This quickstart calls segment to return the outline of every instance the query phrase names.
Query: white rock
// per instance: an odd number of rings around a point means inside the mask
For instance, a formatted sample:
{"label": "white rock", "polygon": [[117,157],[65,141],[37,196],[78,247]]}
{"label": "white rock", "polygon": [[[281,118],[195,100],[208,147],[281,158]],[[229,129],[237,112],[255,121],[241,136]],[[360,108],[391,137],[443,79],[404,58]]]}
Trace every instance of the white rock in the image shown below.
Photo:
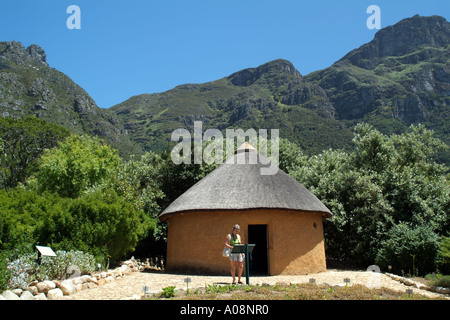
{"label": "white rock", "polygon": [[0,300],[7,300],[1,293],[0,295]]}
{"label": "white rock", "polygon": [[64,295],[68,295],[75,294],[76,292],[76,287],[72,280],[70,279],[62,281],[61,280],[60,287],[60,288]]}
{"label": "white rock", "polygon": [[412,286],[414,285],[414,281],[413,281],[409,279],[405,278],[403,282],[404,284],[408,286]]}
{"label": "white rock", "polygon": [[436,287],[436,292],[438,293],[445,294],[450,292],[449,288],[443,287]]}
{"label": "white rock", "polygon": [[25,291],[21,294],[20,299],[23,300],[34,300],[34,297],[32,293],[28,291]]}
{"label": "white rock", "polygon": [[28,290],[31,294],[36,295],[40,292],[38,292],[38,288],[35,286],[29,286],[26,288],[27,292]]}
{"label": "white rock", "polygon": [[56,287],[56,286],[55,282],[51,281],[44,281],[44,283],[48,284],[49,288],[50,288],[49,290],[57,288]]}
{"label": "white rock", "polygon": [[419,289],[424,290],[430,291],[430,286],[428,286],[424,284],[419,284],[418,287]]}
{"label": "white rock", "polygon": [[19,288],[11,290],[13,293],[20,297],[23,291],[22,289]]}
{"label": "white rock", "polygon": [[36,286],[38,290],[39,293],[44,293],[46,294],[50,289],[51,291],[51,288],[48,282],[40,282],[36,284]]}
{"label": "white rock", "polygon": [[10,290],[7,290],[2,293],[3,297],[7,300],[20,300],[20,298],[14,293]]}
{"label": "white rock", "polygon": [[132,271],[128,266],[124,265],[123,264],[120,268],[120,270],[122,273],[122,275],[127,275],[131,273]]}
{"label": "white rock", "polygon": [[105,277],[107,278],[105,279],[107,283],[110,282],[114,281],[115,279],[115,278],[111,276],[107,276],[109,277]]}
{"label": "white rock", "polygon": [[64,294],[62,290],[57,288],[58,289],[53,289],[48,291],[47,295],[47,299],[50,300],[57,300],[62,297],[64,296]]}
{"label": "white rock", "polygon": [[[40,293],[34,296],[34,300],[47,300],[47,296],[44,293]],[[55,290],[54,288],[53,290]]]}
{"label": "white rock", "polygon": [[93,282],[89,282],[88,284],[88,288],[90,289],[93,288],[98,287],[97,283]]}

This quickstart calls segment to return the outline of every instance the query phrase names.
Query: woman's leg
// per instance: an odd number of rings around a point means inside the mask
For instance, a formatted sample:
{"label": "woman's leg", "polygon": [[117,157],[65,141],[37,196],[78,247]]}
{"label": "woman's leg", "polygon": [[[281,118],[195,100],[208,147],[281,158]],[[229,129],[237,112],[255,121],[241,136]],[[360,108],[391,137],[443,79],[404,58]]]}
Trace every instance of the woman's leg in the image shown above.
{"label": "woman's leg", "polygon": [[243,271],[243,262],[237,262],[238,266],[237,265],[238,271],[238,281],[240,284],[241,280],[241,276]]}
{"label": "woman's leg", "polygon": [[235,273],[236,265],[235,263],[237,262],[233,261],[230,260],[231,270],[230,270],[233,281],[234,284],[235,282]]}

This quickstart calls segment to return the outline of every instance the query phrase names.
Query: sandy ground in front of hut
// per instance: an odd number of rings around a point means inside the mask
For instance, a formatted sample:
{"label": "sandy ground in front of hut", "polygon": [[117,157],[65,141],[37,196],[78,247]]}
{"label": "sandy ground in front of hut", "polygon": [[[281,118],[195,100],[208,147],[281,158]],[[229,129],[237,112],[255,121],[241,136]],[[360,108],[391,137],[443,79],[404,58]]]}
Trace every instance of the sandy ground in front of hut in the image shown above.
{"label": "sandy ground in front of hut", "polygon": [[[210,276],[171,274],[160,272],[135,272],[126,276],[98,287],[78,292],[69,297],[74,300],[117,300],[130,298],[134,295],[143,296],[142,287],[147,286],[150,294],[161,292],[163,288],[170,286],[174,286],[179,289],[186,289],[186,284],[183,280],[187,277],[191,278],[189,285],[190,289],[216,284],[225,285],[231,283],[231,276]],[[351,284],[359,284],[369,286],[375,285],[388,288],[397,291],[404,292],[408,287],[384,274],[361,271],[352,271],[328,270],[328,271],[315,274],[289,276],[291,275],[269,276],[250,276],[250,284],[254,285],[263,283],[273,285],[279,282],[291,283],[296,284],[309,282],[309,279],[314,278],[317,284],[338,285],[344,285],[344,279],[349,278]],[[414,288],[414,292],[431,297],[442,297],[444,295]],[[241,279],[245,284],[245,276]]]}

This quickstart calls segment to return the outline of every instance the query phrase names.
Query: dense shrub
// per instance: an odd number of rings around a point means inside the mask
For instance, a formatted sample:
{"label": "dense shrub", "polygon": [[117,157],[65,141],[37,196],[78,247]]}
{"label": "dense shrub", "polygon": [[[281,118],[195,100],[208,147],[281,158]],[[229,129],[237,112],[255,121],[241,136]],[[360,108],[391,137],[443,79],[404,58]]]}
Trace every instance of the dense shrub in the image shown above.
{"label": "dense shrub", "polygon": [[107,259],[117,260],[134,250],[139,240],[154,228],[154,222],[141,210],[136,210],[134,206],[120,197],[112,190],[101,192],[94,192],[81,198],[73,199],[61,198],[52,210],[48,212],[40,226],[36,229],[37,239],[40,243],[51,243],[53,248],[57,250],[80,250],[92,253],[99,260],[103,262]]}
{"label": "dense shrub", "polygon": [[24,248],[28,245],[36,242],[36,236],[35,232],[37,227],[42,224],[45,216],[54,208],[59,198],[52,195],[38,195],[34,190],[25,190],[22,188],[17,188],[9,191],[0,190],[0,250],[18,250],[22,252],[29,250]]}
{"label": "dense shrub", "polygon": [[[433,158],[438,151],[448,149],[445,144],[434,137],[432,132],[421,126],[412,126],[406,134],[386,136],[366,124],[360,124],[355,129],[355,149],[350,152],[339,150],[328,150],[319,155],[305,158],[299,150],[297,157],[292,157],[298,165],[290,167],[290,174],[312,192],[329,207],[333,214],[332,218],[326,220],[324,226],[326,251],[328,257],[337,259],[350,260],[362,267],[372,264],[377,260],[385,266],[390,265],[397,271],[412,272],[412,255],[416,255],[416,268],[421,273],[434,268],[438,241],[450,227],[450,185],[446,174],[449,169],[444,165],[438,164]],[[417,235],[419,240],[411,238],[411,243],[404,243],[402,236]],[[400,254],[402,258],[396,258],[394,252]],[[399,244],[395,243],[394,239],[399,239]]]}
{"label": "dense shrub", "polygon": [[386,240],[382,241],[375,263],[386,270],[389,265],[393,267],[392,271],[399,274],[401,273],[414,276],[426,274],[435,270],[435,261],[437,249],[438,237],[429,226],[421,226],[413,228],[404,223],[397,224],[388,232]]}
{"label": "dense shrub", "polygon": [[18,189],[7,193],[0,191],[0,222],[0,249],[5,250],[12,250],[26,243],[49,245],[55,250],[80,250],[91,253],[99,260],[104,262],[109,258],[113,260],[121,259],[127,254],[133,251],[139,240],[153,230],[155,221],[151,219],[141,210],[137,210],[133,205],[117,195],[114,190],[97,191],[76,199],[62,198],[55,194],[47,193],[39,195],[32,191]]}
{"label": "dense shrub", "polygon": [[58,148],[53,148],[45,151],[40,161],[39,171],[36,177],[38,190],[56,193],[63,197],[75,198],[80,196],[84,192],[91,190],[97,190],[107,185],[111,178],[116,175],[119,168],[122,163],[117,150],[112,149],[102,141],[97,138],[92,138],[88,136],[71,136],[62,143],[60,143]]}
{"label": "dense shrub", "polygon": [[29,175],[35,173],[36,171],[39,158],[45,149],[51,148],[57,145],[59,141],[63,141],[69,134],[68,130],[55,124],[48,123],[44,120],[33,117],[26,117],[22,119],[18,119],[11,117],[0,117],[0,188],[4,188],[8,189],[16,187],[19,183],[23,183]]}
{"label": "dense shrub", "polygon": [[443,237],[443,238],[439,244],[439,247],[437,255],[436,263],[440,272],[445,274],[450,275],[450,237]]}
{"label": "dense shrub", "polygon": [[11,276],[11,271],[7,268],[9,260],[9,256],[6,251],[0,251],[0,292],[2,292],[7,289],[8,284]]}
{"label": "dense shrub", "polygon": [[37,257],[37,253],[28,253],[20,255],[17,259],[7,262],[6,269],[9,273],[5,275],[6,284],[3,284],[3,289],[26,288],[28,284],[35,280],[41,281],[48,280],[63,280],[75,276],[79,276],[85,274],[89,274],[95,270],[96,262],[93,255],[79,251],[56,251],[56,257],[49,257],[45,256],[41,258],[41,263],[38,265]]}
{"label": "dense shrub", "polygon": [[55,252],[57,257],[42,257],[40,264],[36,271],[36,279],[40,281],[58,279],[62,280],[71,277],[92,273],[96,268],[96,260],[92,254],[80,251],[61,251],[59,250]]}

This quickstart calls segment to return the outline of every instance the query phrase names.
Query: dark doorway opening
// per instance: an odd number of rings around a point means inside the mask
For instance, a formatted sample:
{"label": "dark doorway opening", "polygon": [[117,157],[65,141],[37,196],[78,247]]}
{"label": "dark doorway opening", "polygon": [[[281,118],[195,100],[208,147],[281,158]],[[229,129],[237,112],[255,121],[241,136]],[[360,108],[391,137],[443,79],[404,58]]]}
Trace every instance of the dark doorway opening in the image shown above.
{"label": "dark doorway opening", "polygon": [[249,225],[248,230],[249,244],[255,244],[253,251],[250,256],[250,266],[249,264],[250,271],[250,275],[268,275],[268,246],[267,225]]}

